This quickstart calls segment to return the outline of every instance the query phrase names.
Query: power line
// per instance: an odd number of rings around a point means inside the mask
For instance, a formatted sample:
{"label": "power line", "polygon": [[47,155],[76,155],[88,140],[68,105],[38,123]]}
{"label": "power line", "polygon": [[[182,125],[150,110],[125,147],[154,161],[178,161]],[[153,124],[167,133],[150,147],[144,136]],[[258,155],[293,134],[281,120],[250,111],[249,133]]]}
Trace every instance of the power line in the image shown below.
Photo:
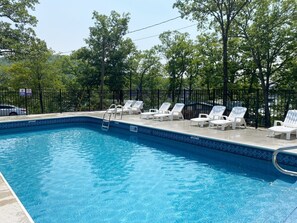
{"label": "power line", "polygon": [[163,24],[176,19],[180,18],[182,16],[180,16],[167,20],[163,21],[159,23],[154,24],[146,27],[135,30],[128,32],[126,33],[128,34],[144,30],[150,28]]}
{"label": "power line", "polygon": [[177,31],[188,28],[195,26],[199,25],[198,24],[198,23],[191,25],[174,30]]}
{"label": "power line", "polygon": [[[138,41],[147,39],[157,37],[161,34],[156,34],[158,35],[154,35],[141,38],[132,40],[133,41]],[[198,23],[195,24],[183,27],[178,29],[172,30],[173,31],[177,31],[188,28],[198,25]]]}
{"label": "power line", "polygon": [[[162,24],[176,19],[181,17],[179,16],[156,24],[146,27],[136,30],[126,33],[128,34],[134,32],[140,31],[146,29]],[[149,36],[137,39],[132,40],[134,41],[138,41],[147,39],[157,37],[161,34],[157,34],[155,35]],[[173,31],[177,31],[188,28],[192,27],[197,25],[198,23],[191,25],[179,28],[180,29],[171,30]],[[58,52],[55,54],[59,55],[68,54],[74,52],[72,51],[67,51],[65,52]]]}
{"label": "power line", "polygon": [[156,37],[157,37],[161,34],[156,34],[158,35],[154,35],[150,36],[137,39],[131,40],[134,41],[138,41],[151,38]]}

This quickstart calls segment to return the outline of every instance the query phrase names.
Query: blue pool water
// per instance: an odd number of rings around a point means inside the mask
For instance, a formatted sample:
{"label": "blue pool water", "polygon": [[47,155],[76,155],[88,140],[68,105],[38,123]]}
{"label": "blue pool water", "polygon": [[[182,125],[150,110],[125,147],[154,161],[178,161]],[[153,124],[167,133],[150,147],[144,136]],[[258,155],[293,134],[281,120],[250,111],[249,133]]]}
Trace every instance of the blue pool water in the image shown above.
{"label": "blue pool water", "polygon": [[277,174],[273,169],[271,163],[241,157],[216,151],[212,151],[180,143],[167,141],[145,135],[124,133],[119,130],[112,130],[108,132],[103,132],[97,127],[91,126],[73,125],[66,127],[50,127],[37,131],[22,129],[23,131],[0,134],[0,170],[16,193],[36,223],[71,222],[127,222],[131,223],[152,222],[284,222],[292,216],[297,205],[297,188],[294,178],[285,178]]}

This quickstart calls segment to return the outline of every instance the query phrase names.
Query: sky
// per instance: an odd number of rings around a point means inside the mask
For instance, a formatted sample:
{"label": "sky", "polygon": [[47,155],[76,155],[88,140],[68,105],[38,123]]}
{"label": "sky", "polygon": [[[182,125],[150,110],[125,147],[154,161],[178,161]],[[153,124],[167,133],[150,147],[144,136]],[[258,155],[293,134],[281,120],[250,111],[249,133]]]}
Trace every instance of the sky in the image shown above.
{"label": "sky", "polygon": [[[180,15],[177,9],[173,9],[174,0],[39,0],[39,4],[35,6],[35,10],[31,14],[37,17],[38,23],[35,29],[37,36],[46,42],[49,48],[55,51],[55,53],[68,54],[86,45],[84,39],[88,38],[89,34],[89,27],[95,26],[92,17],[93,11],[109,16],[111,11],[113,10],[119,13],[130,13],[129,32],[139,29],[178,17]],[[151,47],[160,43],[158,35],[165,31],[179,30],[181,32],[188,32],[193,39],[197,34],[197,29],[194,22],[179,18],[169,22],[141,31],[125,35],[130,37],[136,45],[139,50],[143,50],[150,49]],[[146,37],[156,36],[151,38]]]}

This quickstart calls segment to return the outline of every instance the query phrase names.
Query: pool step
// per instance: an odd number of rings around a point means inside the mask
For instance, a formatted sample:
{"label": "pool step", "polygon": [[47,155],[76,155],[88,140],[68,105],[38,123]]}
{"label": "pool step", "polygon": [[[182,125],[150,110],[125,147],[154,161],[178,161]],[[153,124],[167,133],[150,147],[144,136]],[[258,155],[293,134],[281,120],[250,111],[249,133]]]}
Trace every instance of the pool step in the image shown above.
{"label": "pool step", "polygon": [[102,122],[102,124],[101,129],[107,131],[109,130],[110,122],[111,121],[107,120],[103,119]]}
{"label": "pool step", "polygon": [[111,116],[114,114],[111,112],[110,113],[108,109],[104,114],[103,117],[101,129],[107,131],[109,130]]}

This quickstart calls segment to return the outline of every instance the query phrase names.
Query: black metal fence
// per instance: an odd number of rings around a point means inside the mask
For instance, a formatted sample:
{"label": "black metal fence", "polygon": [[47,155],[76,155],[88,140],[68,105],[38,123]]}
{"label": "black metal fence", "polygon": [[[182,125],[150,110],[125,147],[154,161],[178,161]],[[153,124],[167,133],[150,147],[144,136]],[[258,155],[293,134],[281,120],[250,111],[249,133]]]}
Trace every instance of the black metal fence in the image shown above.
{"label": "black metal fence", "polygon": [[[27,109],[27,114],[56,113],[82,111],[89,111],[104,110],[108,108],[110,104],[114,103],[123,104],[125,100],[131,99],[144,100],[144,110],[151,108],[158,108],[163,102],[167,101],[172,103],[181,102],[185,103],[184,116],[187,119],[197,117],[199,113],[209,113],[211,109],[214,105],[223,105],[223,91],[214,89],[209,91],[205,90],[196,90],[168,91],[164,90],[150,91],[129,90],[111,91],[106,91],[102,92],[104,98],[101,105],[99,90],[48,91],[43,91],[33,90],[29,93],[16,91],[0,90],[0,104],[8,104]],[[250,126],[258,127],[265,126],[264,97],[261,91],[257,89],[250,91],[244,89],[242,90],[229,90],[227,103],[226,116],[231,110],[233,106],[243,106],[248,108],[245,118],[247,122]],[[288,110],[297,108],[297,91],[281,90],[275,91],[271,89],[268,100],[270,124],[273,124],[274,120],[283,120]]]}

